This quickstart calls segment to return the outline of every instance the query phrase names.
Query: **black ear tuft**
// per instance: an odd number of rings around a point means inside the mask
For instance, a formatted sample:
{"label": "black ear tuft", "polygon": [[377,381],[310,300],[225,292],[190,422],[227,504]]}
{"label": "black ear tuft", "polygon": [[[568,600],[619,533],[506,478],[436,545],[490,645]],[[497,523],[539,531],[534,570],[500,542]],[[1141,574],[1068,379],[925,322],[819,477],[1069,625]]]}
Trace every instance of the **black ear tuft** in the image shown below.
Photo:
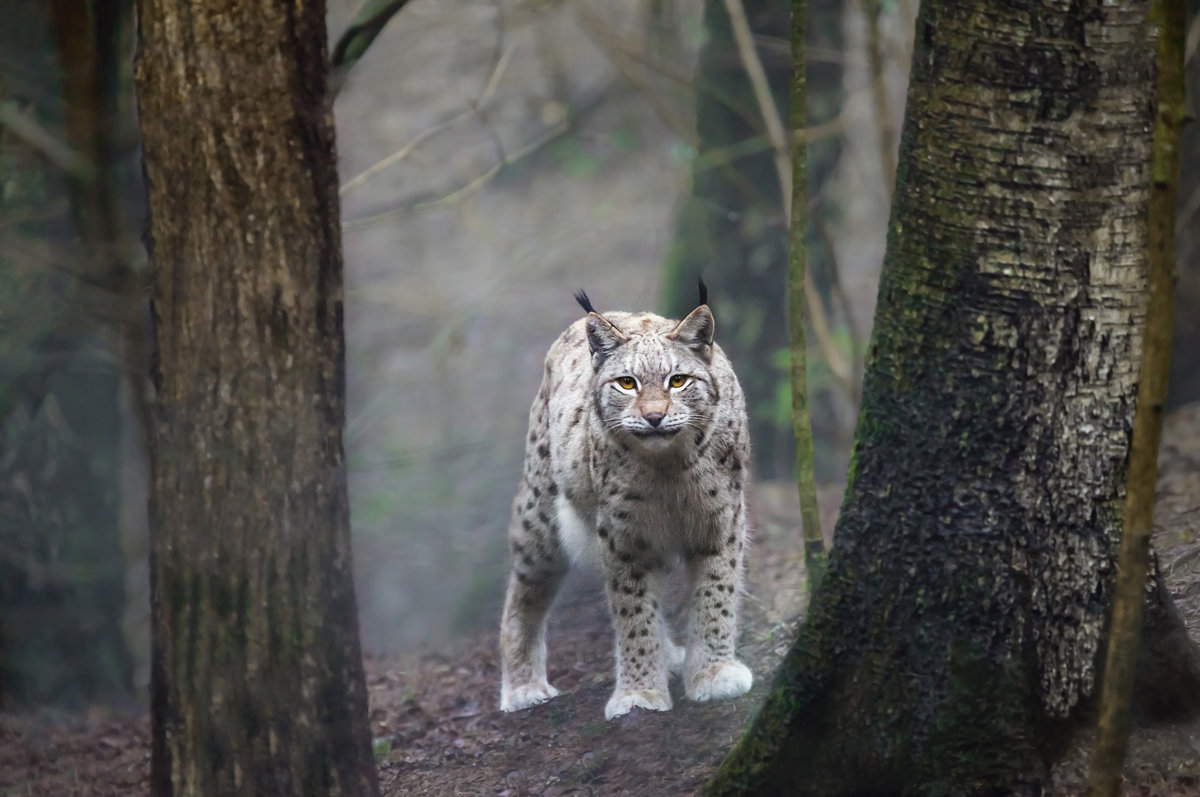
{"label": "black ear tuft", "polygon": [[700,305],[708,305],[708,289],[702,277],[698,277],[698,285]]}
{"label": "black ear tuft", "polygon": [[595,313],[589,298],[584,290],[581,289],[574,294],[574,298],[587,313]]}

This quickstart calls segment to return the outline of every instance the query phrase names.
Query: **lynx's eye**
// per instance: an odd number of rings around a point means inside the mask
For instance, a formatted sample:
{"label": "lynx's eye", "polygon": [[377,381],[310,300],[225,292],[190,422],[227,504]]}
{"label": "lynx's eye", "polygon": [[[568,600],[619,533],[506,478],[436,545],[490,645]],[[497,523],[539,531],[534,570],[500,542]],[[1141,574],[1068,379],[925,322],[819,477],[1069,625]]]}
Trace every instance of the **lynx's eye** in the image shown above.
{"label": "lynx's eye", "polygon": [[674,388],[680,388],[685,386],[691,381],[691,377],[683,374],[673,374],[668,381],[669,387]]}
{"label": "lynx's eye", "polygon": [[624,390],[632,390],[636,388],[636,380],[630,376],[621,376],[615,380],[617,385]]}

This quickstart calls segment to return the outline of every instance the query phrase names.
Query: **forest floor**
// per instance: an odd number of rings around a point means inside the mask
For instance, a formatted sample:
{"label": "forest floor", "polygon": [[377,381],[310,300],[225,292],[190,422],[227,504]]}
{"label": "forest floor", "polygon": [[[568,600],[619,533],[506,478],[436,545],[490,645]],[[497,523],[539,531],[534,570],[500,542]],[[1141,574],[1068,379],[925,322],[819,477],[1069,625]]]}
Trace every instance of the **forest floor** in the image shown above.
{"label": "forest floor", "polygon": [[[636,711],[611,723],[603,720],[603,707],[611,687],[611,634],[600,586],[584,576],[569,583],[551,618],[549,678],[564,694],[547,704],[511,716],[500,713],[497,704],[499,673],[494,632],[460,642],[451,648],[400,659],[367,659],[372,724],[384,795],[695,795],[744,728],[797,626],[803,602],[798,534],[788,532],[792,501],[779,489],[764,486],[755,493],[759,534],[750,565],[741,654],[756,673],[756,686],[746,699],[698,705],[685,700],[677,680],[672,683],[675,709],[664,713]],[[148,793],[150,729],[145,713],[121,714],[96,710],[84,717],[0,714],[0,795],[115,795]],[[1195,640],[1200,636],[1200,404],[1171,414],[1161,456],[1156,542],[1167,581]],[[1184,725],[1136,729],[1131,737],[1124,795],[1200,795],[1200,721]],[[1091,739],[1086,734],[1053,773],[1053,795],[1082,794]],[[838,490],[830,490],[823,502],[823,515],[836,513]]]}

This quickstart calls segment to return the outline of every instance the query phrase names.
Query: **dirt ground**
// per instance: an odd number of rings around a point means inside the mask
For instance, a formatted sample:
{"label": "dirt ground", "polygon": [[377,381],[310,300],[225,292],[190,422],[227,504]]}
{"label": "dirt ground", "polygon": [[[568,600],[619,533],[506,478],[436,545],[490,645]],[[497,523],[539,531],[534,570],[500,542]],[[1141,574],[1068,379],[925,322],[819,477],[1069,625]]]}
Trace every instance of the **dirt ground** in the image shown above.
{"label": "dirt ground", "polygon": [[[783,656],[803,608],[797,535],[788,531],[795,504],[782,487],[761,487],[754,494],[759,535],[751,566],[742,653],[755,672],[757,684],[748,697],[730,702],[697,705],[684,700],[678,682],[673,683],[674,710],[667,713],[636,711],[614,722],[605,722],[602,711],[611,685],[611,638],[599,584],[582,576],[570,582],[551,619],[550,677],[564,695],[528,712],[507,716],[497,710],[498,667],[494,632],[460,641],[456,646],[403,659],[369,659],[366,666],[381,783],[384,795],[695,795],[743,728],[765,690],[769,674]],[[137,795],[148,791],[150,728],[146,714],[97,709],[84,717],[0,714],[0,795]],[[1156,540],[1169,584],[1196,640],[1200,633],[1200,404],[1170,416],[1162,454]],[[1200,721],[1185,725],[1137,729],[1131,739],[1124,795],[1200,795]],[[1052,794],[1082,794],[1090,739],[1085,737],[1054,772]],[[836,511],[839,491],[830,489],[822,503],[828,521]]]}

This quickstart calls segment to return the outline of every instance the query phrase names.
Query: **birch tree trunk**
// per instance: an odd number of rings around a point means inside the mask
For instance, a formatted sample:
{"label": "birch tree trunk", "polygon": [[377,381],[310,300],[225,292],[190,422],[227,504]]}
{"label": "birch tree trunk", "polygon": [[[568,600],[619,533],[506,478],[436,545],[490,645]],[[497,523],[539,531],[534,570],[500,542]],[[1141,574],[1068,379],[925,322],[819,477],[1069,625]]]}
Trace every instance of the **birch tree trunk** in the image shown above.
{"label": "birch tree trunk", "polygon": [[[1111,594],[1145,314],[1147,226],[1154,102],[1154,51],[1145,2],[1101,6],[1033,0],[998,5],[984,0],[928,0],[921,5],[894,203],[850,480],[826,580],[756,722],[726,761],[711,788],[714,794],[1036,793],[1093,694]],[[1176,673],[1147,676],[1162,688],[1154,706],[1194,712],[1200,699],[1194,654],[1161,584],[1154,573],[1146,609],[1147,666],[1175,662]]]}
{"label": "birch tree trunk", "polygon": [[377,793],[353,588],[343,443],[344,401],[343,283],[333,126],[328,102],[324,3],[148,0],[138,5],[140,32],[137,85],[150,211],[149,235],[158,359],[153,374],[157,395],[151,436],[153,790],[156,795],[273,794],[367,795]]}

